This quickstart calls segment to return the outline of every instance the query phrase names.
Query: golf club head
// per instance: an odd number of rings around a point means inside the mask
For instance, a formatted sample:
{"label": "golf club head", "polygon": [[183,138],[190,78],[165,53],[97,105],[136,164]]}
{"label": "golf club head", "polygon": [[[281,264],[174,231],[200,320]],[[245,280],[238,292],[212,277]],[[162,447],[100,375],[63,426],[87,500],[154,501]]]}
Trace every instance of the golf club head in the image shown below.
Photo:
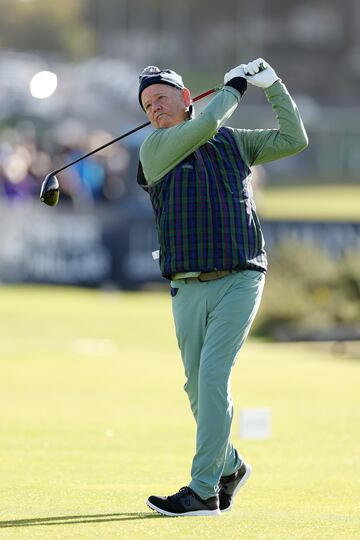
{"label": "golf club head", "polygon": [[56,176],[50,172],[45,178],[42,184],[40,194],[40,200],[49,206],[53,207],[57,205],[59,200],[60,191],[59,187],[59,183]]}

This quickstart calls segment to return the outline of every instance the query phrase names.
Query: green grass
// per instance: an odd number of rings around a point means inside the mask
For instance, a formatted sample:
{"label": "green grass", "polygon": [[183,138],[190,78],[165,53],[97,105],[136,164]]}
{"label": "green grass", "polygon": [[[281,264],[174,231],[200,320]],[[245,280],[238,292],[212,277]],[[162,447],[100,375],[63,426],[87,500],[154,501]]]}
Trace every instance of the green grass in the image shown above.
{"label": "green grass", "polygon": [[[249,340],[239,357],[233,376],[233,393],[235,405],[234,442],[254,468],[252,479],[240,493],[233,511],[217,518],[164,518],[148,510],[144,503],[149,494],[169,494],[188,482],[194,443],[194,424],[182,386],[184,378],[172,326],[170,296],[158,293],[108,293],[62,288],[0,288],[1,315],[0,408],[0,537],[8,539],[145,540],[194,539],[359,539],[360,521],[360,363],[353,358],[337,355],[323,346],[307,344],[272,344]],[[262,441],[238,439],[237,428],[240,407],[270,407],[272,411],[272,437]]]}
{"label": "green grass", "polygon": [[263,190],[257,194],[257,204],[261,217],[269,219],[298,219],[360,221],[360,208],[359,204],[360,196],[360,185],[335,185],[271,186],[269,182]]}

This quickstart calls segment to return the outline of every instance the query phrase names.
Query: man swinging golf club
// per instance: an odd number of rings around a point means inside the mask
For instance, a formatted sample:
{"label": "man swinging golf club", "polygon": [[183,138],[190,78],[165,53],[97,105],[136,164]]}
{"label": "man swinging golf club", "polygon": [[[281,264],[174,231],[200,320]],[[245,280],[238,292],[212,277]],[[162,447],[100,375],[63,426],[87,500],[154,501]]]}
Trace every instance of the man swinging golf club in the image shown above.
{"label": "man swinging golf club", "polygon": [[[286,88],[274,71],[262,58],[242,65],[225,74],[224,86],[198,116],[194,119],[190,93],[177,73],[151,66],[144,70],[139,80],[139,101],[155,130],[141,146],[138,182],[149,193],[154,211],[160,248],[159,256],[162,275],[170,281],[175,328],[186,376],[185,387],[196,422],[196,452],[193,459],[190,483],[171,496],[150,496],[146,503],[150,508],[164,515],[181,516],[215,515],[230,510],[239,489],[248,479],[251,469],[231,443],[230,436],[233,408],[230,392],[230,375],[237,355],[248,334],[260,303],[267,266],[263,237],[252,194],[250,167],[295,154],[308,146],[307,136],[297,109]],[[235,129],[223,126],[238,105],[247,87],[247,82],[262,88],[277,117],[278,129],[255,130]]]}

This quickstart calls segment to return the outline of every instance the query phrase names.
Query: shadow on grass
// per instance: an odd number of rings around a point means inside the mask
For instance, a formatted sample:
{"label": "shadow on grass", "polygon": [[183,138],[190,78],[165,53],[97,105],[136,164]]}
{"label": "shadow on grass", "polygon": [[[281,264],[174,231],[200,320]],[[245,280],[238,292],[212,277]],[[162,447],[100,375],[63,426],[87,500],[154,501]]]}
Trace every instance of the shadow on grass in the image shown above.
{"label": "shadow on grass", "polygon": [[65,525],[87,523],[98,523],[147,519],[168,517],[163,515],[147,512],[137,512],[133,513],[123,513],[101,514],[86,515],[66,516],[61,516],[41,518],[22,519],[16,520],[0,521],[0,528],[21,527],[59,525]]}

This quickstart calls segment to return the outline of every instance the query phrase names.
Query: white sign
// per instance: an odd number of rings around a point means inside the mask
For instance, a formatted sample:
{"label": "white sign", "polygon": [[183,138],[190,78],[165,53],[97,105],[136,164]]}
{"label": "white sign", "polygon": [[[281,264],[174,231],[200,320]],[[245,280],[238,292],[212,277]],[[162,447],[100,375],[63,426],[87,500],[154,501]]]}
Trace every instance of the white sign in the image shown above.
{"label": "white sign", "polygon": [[242,439],[265,439],[270,437],[271,433],[271,408],[245,408],[240,410],[239,423],[239,437]]}

